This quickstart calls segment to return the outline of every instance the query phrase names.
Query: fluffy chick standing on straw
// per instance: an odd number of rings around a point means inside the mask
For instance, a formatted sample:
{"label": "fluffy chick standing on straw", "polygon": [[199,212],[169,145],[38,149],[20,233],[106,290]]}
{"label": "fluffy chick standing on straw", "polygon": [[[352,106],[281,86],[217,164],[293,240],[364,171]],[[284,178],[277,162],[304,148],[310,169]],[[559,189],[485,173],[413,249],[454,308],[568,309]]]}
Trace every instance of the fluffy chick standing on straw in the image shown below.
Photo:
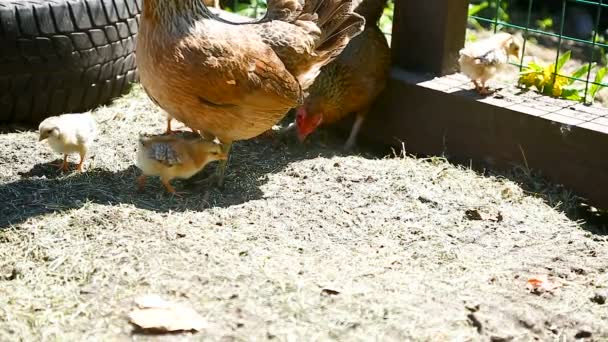
{"label": "fluffy chick standing on straw", "polygon": [[75,114],[66,114],[50,117],[42,121],[39,126],[39,141],[47,141],[53,151],[63,154],[63,162],[57,166],[63,171],[68,171],[68,166],[67,159],[69,154],[76,153],[80,154],[80,160],[76,170],[82,172],[84,160],[96,136],[97,132],[95,120],[90,113],[79,113]]}

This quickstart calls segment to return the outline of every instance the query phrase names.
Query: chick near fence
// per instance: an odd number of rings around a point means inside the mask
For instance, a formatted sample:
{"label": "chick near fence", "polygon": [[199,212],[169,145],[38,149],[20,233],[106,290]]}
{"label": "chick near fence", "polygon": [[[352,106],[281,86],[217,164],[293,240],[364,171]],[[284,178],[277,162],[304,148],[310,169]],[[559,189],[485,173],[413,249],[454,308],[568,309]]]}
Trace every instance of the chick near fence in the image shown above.
{"label": "chick near fence", "polygon": [[68,171],[67,159],[69,154],[76,153],[80,154],[80,161],[77,167],[77,171],[82,171],[84,160],[96,136],[97,131],[95,121],[90,113],[73,113],[50,117],[42,121],[39,126],[39,141],[47,141],[52,150],[63,155],[63,162],[57,166],[63,171]]}
{"label": "chick near fence", "polygon": [[487,81],[492,78],[499,72],[503,71],[508,62],[509,55],[519,59],[521,43],[518,38],[508,33],[500,32],[488,38],[472,43],[460,50],[460,54],[459,63],[461,72],[471,79],[477,92],[482,95],[487,95],[493,93],[486,85]]}
{"label": "chick near fence", "polygon": [[173,131],[172,135],[140,135],[137,153],[137,165],[143,173],[138,179],[139,190],[143,191],[148,176],[159,176],[162,183],[168,192],[179,196],[170,183],[174,178],[189,179],[204,168],[207,164],[213,161],[227,159],[227,153],[223,152],[221,146],[213,141],[207,140],[194,133],[183,131]]}

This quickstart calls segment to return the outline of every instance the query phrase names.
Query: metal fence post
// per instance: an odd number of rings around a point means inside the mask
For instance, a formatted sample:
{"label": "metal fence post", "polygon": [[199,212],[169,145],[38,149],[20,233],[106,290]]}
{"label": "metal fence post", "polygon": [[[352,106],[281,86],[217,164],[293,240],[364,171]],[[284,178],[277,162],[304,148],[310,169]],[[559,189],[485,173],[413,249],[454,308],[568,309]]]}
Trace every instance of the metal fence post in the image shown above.
{"label": "metal fence post", "polygon": [[392,52],[393,64],[410,71],[428,72],[440,75],[448,74],[457,70],[458,51],[464,46],[468,8],[468,0],[396,0],[394,16],[392,40]]}

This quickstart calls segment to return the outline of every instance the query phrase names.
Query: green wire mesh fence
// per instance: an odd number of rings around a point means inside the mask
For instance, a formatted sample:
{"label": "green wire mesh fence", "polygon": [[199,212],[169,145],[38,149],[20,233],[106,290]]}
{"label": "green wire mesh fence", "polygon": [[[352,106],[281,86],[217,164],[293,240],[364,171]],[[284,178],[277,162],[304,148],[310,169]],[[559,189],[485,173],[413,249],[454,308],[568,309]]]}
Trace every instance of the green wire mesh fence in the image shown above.
{"label": "green wire mesh fence", "polygon": [[[522,56],[525,56],[527,46],[532,36],[538,39],[549,38],[551,48],[556,52],[553,63],[544,67],[533,62],[525,63],[523,58],[516,64],[522,73],[519,82],[526,81],[540,90],[542,78],[540,74],[550,70],[550,80],[545,80],[548,87],[543,93],[564,98],[577,100],[590,103],[600,89],[608,85],[602,81],[607,69],[597,65],[606,65],[606,49],[608,45],[601,30],[608,26],[608,0],[500,0],[490,0],[486,1],[471,1],[469,8],[469,22],[473,21],[478,26],[495,31],[502,30],[521,32],[523,36]],[[565,73],[562,68],[571,58],[571,51],[563,51],[564,44],[579,51],[578,59],[582,65],[575,71],[569,74]],[[526,75],[532,75],[526,79]]]}

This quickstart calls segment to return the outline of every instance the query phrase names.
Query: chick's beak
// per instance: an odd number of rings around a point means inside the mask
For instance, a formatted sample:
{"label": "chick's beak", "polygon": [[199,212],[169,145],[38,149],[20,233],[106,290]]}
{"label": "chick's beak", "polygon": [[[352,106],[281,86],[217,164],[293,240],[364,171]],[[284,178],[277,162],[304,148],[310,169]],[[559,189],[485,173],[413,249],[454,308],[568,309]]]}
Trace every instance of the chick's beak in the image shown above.
{"label": "chick's beak", "polygon": [[39,139],[38,141],[40,142],[46,139],[47,139],[48,136],[41,134],[39,135]]}

